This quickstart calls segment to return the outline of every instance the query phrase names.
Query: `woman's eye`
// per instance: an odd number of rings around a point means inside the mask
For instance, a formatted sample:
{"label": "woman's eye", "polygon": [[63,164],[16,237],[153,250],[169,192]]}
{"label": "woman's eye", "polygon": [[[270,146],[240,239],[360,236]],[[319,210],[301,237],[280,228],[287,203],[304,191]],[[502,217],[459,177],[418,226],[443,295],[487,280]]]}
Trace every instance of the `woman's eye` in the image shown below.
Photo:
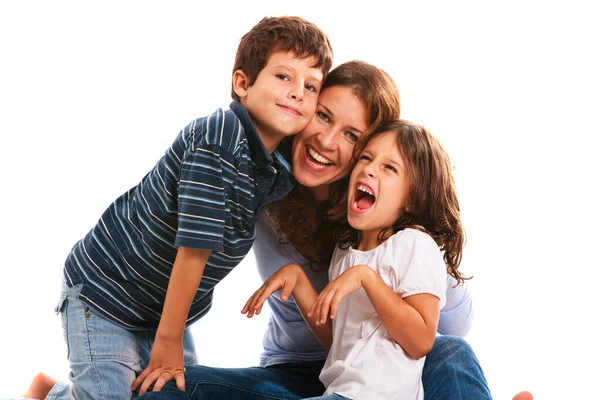
{"label": "woman's eye", "polygon": [[355,142],[358,140],[358,136],[352,132],[348,131],[347,130],[344,134],[350,141]]}
{"label": "woman's eye", "polygon": [[328,115],[325,112],[317,110],[315,113],[316,116],[322,121],[326,123],[330,123],[330,119]]}
{"label": "woman's eye", "polygon": [[285,81],[290,79],[285,75],[281,74],[277,74],[276,77],[281,80],[284,80]]}

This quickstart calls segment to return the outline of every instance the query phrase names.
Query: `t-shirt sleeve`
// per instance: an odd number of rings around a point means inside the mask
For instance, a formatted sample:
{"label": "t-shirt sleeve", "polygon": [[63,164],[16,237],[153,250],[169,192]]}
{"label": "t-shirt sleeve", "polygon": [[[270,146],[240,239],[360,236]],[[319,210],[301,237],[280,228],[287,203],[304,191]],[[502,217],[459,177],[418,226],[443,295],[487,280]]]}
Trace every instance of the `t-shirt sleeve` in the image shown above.
{"label": "t-shirt sleeve", "polygon": [[228,211],[226,201],[226,194],[233,178],[229,176],[233,159],[231,153],[217,145],[211,144],[206,144],[188,151],[182,161],[177,195],[178,199],[178,230],[175,245],[214,251],[223,251],[223,238]]}
{"label": "t-shirt sleeve", "polygon": [[438,327],[438,331],[442,334],[459,336],[463,337],[467,335],[471,328],[473,317],[473,312],[472,297],[467,283],[454,287],[456,280],[451,276],[447,274],[447,279],[446,302],[445,306],[441,309]]}
{"label": "t-shirt sleeve", "polygon": [[406,229],[391,237],[394,241],[391,248],[393,253],[392,260],[393,275],[391,281],[392,289],[403,298],[413,295],[428,293],[440,298],[440,307],[444,306],[446,299],[446,267],[441,252],[433,239],[425,233],[412,229]]}

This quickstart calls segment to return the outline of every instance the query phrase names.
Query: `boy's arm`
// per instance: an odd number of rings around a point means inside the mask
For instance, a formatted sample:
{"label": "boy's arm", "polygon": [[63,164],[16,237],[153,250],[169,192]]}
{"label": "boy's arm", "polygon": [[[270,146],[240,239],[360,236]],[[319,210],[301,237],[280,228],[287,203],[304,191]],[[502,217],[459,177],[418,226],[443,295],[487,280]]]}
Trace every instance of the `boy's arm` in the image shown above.
{"label": "boy's arm", "polygon": [[185,247],[179,247],[170,277],[165,300],[148,367],[136,378],[132,385],[133,391],[142,383],[140,390],[140,395],[144,394],[152,383],[155,383],[154,391],[159,391],[169,380],[175,380],[179,389],[184,390],[184,383],[183,349],[182,340],[186,321],[190,307],[199,285],[208,259],[211,254],[211,250],[202,250]]}

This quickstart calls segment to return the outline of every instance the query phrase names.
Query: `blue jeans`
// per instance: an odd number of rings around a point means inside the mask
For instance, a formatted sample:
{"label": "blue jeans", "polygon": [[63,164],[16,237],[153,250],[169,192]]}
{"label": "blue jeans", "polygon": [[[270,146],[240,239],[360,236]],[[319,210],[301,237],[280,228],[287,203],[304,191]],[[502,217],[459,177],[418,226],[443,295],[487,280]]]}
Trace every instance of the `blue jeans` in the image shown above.
{"label": "blue jeans", "polygon": [[[199,366],[188,367],[185,375],[186,383],[186,392],[179,391],[172,381],[159,392],[146,394],[138,399],[193,399],[197,400],[224,399],[232,400],[245,399],[253,400],[268,399],[299,399],[320,396],[326,391],[318,378],[324,361],[275,365],[264,368],[259,367],[234,369]],[[425,395],[425,400],[483,400],[492,398],[483,372],[471,347],[464,339],[453,336],[438,336],[432,349],[426,359],[422,377]]]}
{"label": "blue jeans", "polygon": [[[97,315],[80,297],[81,285],[76,285],[70,288],[63,283],[61,298],[56,311],[61,313],[62,323],[71,370],[69,383],[59,382],[49,392],[47,399],[70,399],[68,398],[103,400],[130,399],[132,394],[130,387],[136,376],[147,366],[156,330],[130,331]],[[197,363],[192,336],[187,328],[184,335],[184,355],[186,365],[193,365]]]}
{"label": "blue jeans", "polygon": [[304,400],[353,400],[348,398],[334,393],[334,394],[329,395],[325,396],[312,397]]}

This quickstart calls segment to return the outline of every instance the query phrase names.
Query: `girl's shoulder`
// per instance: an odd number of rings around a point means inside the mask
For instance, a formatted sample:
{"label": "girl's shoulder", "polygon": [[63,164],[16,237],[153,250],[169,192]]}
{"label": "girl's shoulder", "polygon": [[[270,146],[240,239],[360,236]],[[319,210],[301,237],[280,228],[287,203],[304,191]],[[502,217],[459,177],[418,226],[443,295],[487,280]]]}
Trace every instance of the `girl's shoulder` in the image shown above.
{"label": "girl's shoulder", "polygon": [[421,248],[424,250],[434,250],[439,252],[439,247],[432,237],[426,231],[415,228],[406,228],[393,234],[386,242],[387,243],[394,247],[400,247]]}

